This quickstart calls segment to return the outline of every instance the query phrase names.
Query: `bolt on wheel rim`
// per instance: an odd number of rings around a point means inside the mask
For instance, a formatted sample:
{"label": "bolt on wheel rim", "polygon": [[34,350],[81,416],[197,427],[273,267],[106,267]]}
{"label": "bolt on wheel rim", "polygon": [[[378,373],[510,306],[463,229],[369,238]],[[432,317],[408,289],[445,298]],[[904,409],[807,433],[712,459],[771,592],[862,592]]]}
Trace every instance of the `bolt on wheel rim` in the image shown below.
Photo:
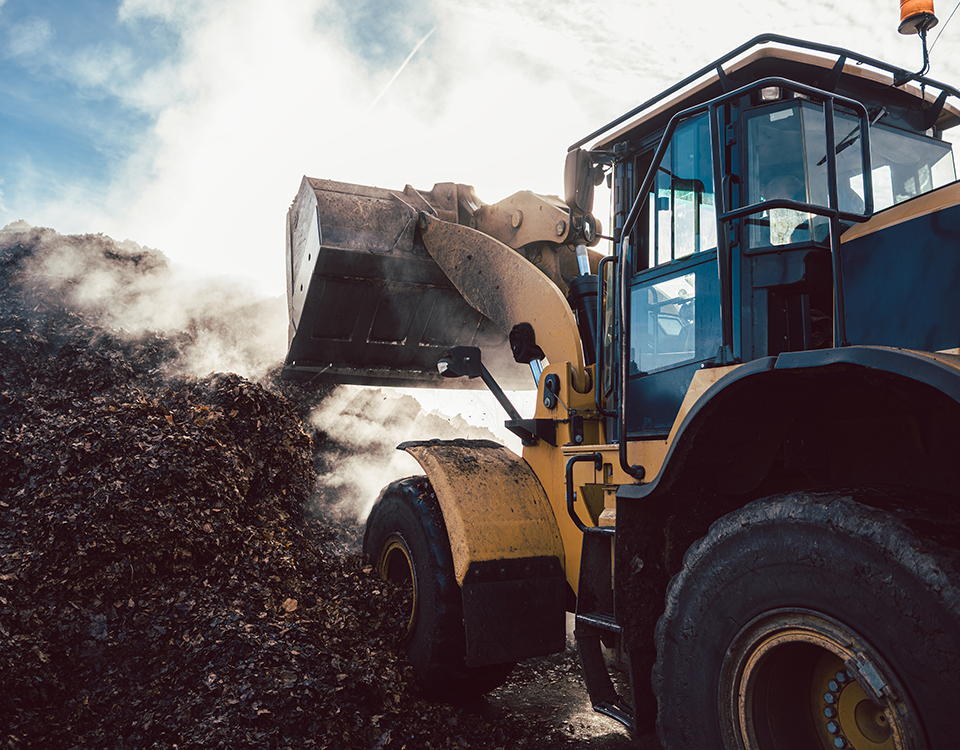
{"label": "bolt on wheel rim", "polygon": [[891,750],[897,747],[891,724],[885,711],[871,700],[857,681],[852,677],[841,659],[833,654],[824,653],[815,665],[812,683],[812,700],[820,706],[823,719],[817,725],[821,739],[826,740],[830,746],[840,749],[845,748]]}
{"label": "bolt on wheel rim", "polygon": [[721,671],[720,702],[721,720],[727,747],[748,750],[915,750],[924,746],[916,717],[891,669],[875,650],[837,621],[807,610],[776,610],[754,620],[741,630],[728,650]]}

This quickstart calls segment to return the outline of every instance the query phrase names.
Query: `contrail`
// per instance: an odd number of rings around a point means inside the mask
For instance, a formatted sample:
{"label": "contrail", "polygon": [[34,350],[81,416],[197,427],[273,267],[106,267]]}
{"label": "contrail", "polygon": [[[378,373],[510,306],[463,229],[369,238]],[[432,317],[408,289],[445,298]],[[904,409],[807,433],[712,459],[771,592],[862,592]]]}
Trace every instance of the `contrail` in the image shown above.
{"label": "contrail", "polygon": [[364,114],[368,113],[381,99],[386,93],[402,72],[407,65],[436,29],[435,25],[417,44],[403,62],[390,80],[377,96],[366,109]]}

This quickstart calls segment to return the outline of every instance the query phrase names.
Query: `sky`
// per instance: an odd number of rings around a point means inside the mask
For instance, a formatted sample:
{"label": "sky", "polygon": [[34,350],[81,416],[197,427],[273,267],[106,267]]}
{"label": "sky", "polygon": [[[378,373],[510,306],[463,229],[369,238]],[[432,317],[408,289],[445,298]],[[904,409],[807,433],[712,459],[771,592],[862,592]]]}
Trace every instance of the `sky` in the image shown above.
{"label": "sky", "polygon": [[[66,234],[101,233],[162,251],[174,261],[202,271],[251,278],[266,294],[284,294],[284,217],[304,175],[399,189],[408,184],[427,189],[444,180],[472,184],[483,201],[494,202],[522,189],[561,194],[563,159],[568,145],[729,50],[762,32],[775,32],[846,47],[915,70],[922,64],[919,39],[898,35],[898,0],[751,0],[675,0],[665,3],[613,0],[19,0],[0,0],[0,227],[19,219]],[[936,9],[941,25],[932,31],[932,78],[960,85],[960,19],[945,25],[955,0],[941,0]]]}

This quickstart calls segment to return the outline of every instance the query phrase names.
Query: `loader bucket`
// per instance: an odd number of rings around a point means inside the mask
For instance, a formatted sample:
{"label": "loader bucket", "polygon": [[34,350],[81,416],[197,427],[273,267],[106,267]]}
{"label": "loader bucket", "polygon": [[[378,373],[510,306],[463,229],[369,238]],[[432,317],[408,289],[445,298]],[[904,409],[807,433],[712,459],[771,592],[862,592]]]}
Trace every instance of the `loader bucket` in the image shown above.
{"label": "loader bucket", "polygon": [[456,222],[457,185],[444,183],[425,193],[408,188],[402,192],[305,177],[288,213],[286,253],[289,315],[288,352],[282,373],[283,379],[329,384],[484,388],[481,378],[441,378],[436,362],[450,348],[461,345],[481,347],[484,363],[504,389],[518,390],[536,387],[528,367],[514,362],[506,334],[466,302],[426,250],[417,231],[417,210],[426,210]]}

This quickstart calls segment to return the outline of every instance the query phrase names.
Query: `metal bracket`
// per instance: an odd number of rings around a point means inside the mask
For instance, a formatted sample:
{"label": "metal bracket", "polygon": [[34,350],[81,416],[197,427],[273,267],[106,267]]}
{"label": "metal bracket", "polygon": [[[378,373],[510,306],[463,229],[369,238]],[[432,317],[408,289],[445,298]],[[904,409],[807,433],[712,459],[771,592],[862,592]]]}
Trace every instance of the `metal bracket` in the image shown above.
{"label": "metal bracket", "polygon": [[715,68],[722,86],[724,93],[728,93],[738,87],[726,73],[721,65],[717,64]]}
{"label": "metal bracket", "polygon": [[889,683],[880,673],[874,664],[862,653],[858,653],[856,659],[852,658],[845,661],[845,665],[873,702],[880,708],[884,708],[883,694]]}
{"label": "metal bracket", "polygon": [[539,440],[543,440],[552,446],[556,446],[556,422],[551,419],[541,419],[511,419],[504,422],[505,427],[519,437],[525,446],[535,446]]}
{"label": "metal bracket", "polygon": [[937,99],[931,107],[924,111],[924,119],[923,124],[925,131],[934,127],[944,107],[948,92],[945,90],[940,93]]}
{"label": "metal bracket", "polygon": [[847,59],[845,55],[841,55],[828,75],[823,85],[823,89],[832,93],[835,92],[841,74]]}

